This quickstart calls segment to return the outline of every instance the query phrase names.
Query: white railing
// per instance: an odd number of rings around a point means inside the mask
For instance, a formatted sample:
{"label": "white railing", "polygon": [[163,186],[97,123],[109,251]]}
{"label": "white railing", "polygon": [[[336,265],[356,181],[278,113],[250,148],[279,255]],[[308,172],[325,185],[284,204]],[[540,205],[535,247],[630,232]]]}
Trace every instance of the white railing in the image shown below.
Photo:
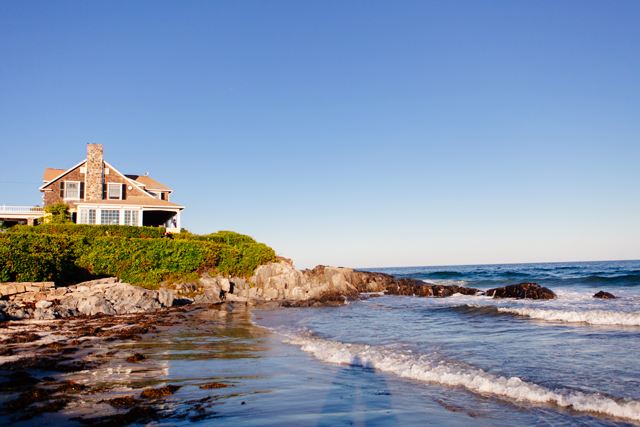
{"label": "white railing", "polygon": [[21,206],[14,206],[0,205],[0,213],[25,213],[44,212],[44,208],[36,206],[37,207]]}

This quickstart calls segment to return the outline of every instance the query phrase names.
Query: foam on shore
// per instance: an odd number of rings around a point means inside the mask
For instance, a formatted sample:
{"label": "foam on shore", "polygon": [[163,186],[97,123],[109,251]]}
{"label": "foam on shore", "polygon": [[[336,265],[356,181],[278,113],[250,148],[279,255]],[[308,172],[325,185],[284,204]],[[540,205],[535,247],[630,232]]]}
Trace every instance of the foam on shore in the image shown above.
{"label": "foam on shore", "polygon": [[482,370],[442,360],[435,355],[415,355],[408,351],[366,345],[345,343],[321,339],[304,332],[280,332],[288,338],[288,343],[300,346],[302,350],[311,353],[320,361],[364,367],[392,373],[400,377],[450,386],[464,387],[473,392],[507,397],[515,400],[537,404],[554,404],[579,411],[597,413],[640,421],[640,402],[626,399],[606,397],[599,393],[584,393],[573,390],[553,390],[513,377],[508,378],[487,373]]}

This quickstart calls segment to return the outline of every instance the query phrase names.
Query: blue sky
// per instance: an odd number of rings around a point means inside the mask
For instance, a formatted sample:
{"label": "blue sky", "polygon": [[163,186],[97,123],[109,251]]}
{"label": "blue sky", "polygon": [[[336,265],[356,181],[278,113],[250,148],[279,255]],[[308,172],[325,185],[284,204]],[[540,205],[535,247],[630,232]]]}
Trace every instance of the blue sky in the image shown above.
{"label": "blue sky", "polygon": [[322,264],[362,267],[640,259],[640,1],[567,1],[418,1],[34,2],[0,1],[0,204],[27,205],[42,203],[38,187],[45,167],[69,168],[85,157],[87,143],[104,144],[105,159],[123,173],[146,173],[175,190],[171,201],[186,205],[182,225],[197,234],[229,229],[253,236],[304,268]]}

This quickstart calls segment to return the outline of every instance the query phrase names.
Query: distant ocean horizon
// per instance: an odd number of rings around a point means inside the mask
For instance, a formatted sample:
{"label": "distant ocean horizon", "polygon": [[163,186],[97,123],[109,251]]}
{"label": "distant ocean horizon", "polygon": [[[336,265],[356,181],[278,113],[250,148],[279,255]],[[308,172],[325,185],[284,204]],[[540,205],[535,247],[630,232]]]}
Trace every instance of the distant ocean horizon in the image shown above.
{"label": "distant ocean horizon", "polygon": [[[446,266],[371,268],[360,270],[383,272],[399,278],[407,277],[431,283],[464,286],[483,290],[524,282],[535,282],[552,290],[558,297],[552,300],[519,300],[457,295],[447,298],[384,296],[355,302],[342,307],[322,309],[308,308],[260,312],[256,323],[280,334],[285,342],[299,347],[322,362],[361,369],[363,377],[371,369],[393,375],[405,383],[400,389],[452,409],[470,414],[475,425],[590,425],[601,426],[640,425],[640,273],[640,260],[532,263]],[[617,299],[603,300],[592,297],[600,290],[614,294]],[[402,399],[394,399],[392,405],[402,405]]]}

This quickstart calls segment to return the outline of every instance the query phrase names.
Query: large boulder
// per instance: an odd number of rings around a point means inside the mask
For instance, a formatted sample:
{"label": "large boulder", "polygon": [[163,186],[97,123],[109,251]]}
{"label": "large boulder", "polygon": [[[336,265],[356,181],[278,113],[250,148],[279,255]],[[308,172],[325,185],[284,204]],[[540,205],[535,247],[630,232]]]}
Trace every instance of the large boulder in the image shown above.
{"label": "large boulder", "polygon": [[117,314],[109,300],[108,301],[102,293],[88,293],[84,292],[78,296],[77,307],[78,312],[87,315],[93,315],[101,313],[109,315],[112,314]]}
{"label": "large boulder", "polygon": [[529,299],[554,299],[557,295],[547,288],[543,287],[536,283],[521,283],[514,285],[509,285],[502,288],[496,288],[485,291],[487,296],[495,298],[506,298]]}
{"label": "large boulder", "polygon": [[116,314],[134,313],[154,311],[163,307],[158,298],[158,292],[149,290],[124,283],[120,283],[104,289],[104,295],[111,303]]}

